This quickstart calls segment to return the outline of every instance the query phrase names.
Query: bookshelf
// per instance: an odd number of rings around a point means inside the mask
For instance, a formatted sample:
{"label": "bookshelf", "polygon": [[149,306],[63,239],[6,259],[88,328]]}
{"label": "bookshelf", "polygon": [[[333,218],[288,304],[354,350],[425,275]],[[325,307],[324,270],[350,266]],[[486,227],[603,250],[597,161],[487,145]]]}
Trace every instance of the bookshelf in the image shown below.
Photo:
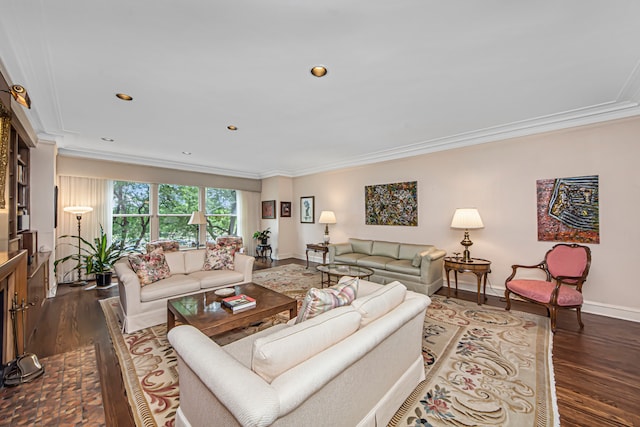
{"label": "bookshelf", "polygon": [[30,179],[30,172],[29,168],[30,160],[30,151],[29,147],[22,139],[16,130],[12,127],[9,145],[9,177],[8,181],[9,199],[9,235],[10,241],[20,240],[22,233],[30,229],[30,191],[29,187]]}

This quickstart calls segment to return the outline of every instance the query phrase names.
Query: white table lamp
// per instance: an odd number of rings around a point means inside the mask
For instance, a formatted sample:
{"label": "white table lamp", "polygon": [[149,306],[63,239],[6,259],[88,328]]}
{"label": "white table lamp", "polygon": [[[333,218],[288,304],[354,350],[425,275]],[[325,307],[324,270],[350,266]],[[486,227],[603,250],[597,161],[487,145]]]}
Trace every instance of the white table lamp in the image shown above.
{"label": "white table lamp", "polygon": [[464,229],[465,231],[463,240],[459,243],[465,247],[462,262],[471,262],[470,252],[468,248],[473,244],[469,237],[468,229],[479,229],[484,228],[484,225],[477,209],[475,208],[458,208],[455,212],[451,224],[451,228],[458,229]]}
{"label": "white table lamp", "polygon": [[336,217],[333,211],[322,211],[318,222],[321,224],[325,224],[325,229],[324,236],[323,240],[325,244],[328,244],[330,239],[329,234],[328,224],[336,224]]}

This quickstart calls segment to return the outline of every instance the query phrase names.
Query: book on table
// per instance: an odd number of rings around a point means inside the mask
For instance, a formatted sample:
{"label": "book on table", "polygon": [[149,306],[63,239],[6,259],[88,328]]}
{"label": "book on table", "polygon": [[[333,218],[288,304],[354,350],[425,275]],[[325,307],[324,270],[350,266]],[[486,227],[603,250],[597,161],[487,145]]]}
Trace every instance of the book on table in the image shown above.
{"label": "book on table", "polygon": [[255,299],[244,294],[232,296],[222,299],[223,304],[231,309],[233,313],[245,310],[256,307],[256,303]]}

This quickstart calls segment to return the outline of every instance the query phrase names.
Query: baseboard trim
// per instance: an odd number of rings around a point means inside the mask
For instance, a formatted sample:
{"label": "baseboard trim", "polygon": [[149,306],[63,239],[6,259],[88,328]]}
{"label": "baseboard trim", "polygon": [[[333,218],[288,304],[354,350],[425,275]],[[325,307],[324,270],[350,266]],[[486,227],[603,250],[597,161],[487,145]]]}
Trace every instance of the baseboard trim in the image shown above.
{"label": "baseboard trim", "polygon": [[[592,314],[624,320],[636,322],[640,322],[640,310],[628,307],[614,305],[590,301],[585,301],[583,305],[582,312]],[[477,291],[477,282],[468,282],[458,279],[458,289],[476,293]],[[495,287],[491,285],[487,287],[487,295],[489,296],[504,297],[505,287]],[[442,287],[446,289],[446,276]],[[455,290],[455,285],[451,283],[452,290]]]}

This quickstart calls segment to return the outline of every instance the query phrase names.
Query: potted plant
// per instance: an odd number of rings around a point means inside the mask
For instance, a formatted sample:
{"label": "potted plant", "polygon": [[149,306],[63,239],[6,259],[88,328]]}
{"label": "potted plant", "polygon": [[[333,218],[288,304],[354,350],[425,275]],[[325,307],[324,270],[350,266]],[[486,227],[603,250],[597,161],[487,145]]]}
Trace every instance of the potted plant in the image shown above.
{"label": "potted plant", "polygon": [[270,234],[270,231],[269,226],[268,228],[262,231],[258,231],[254,232],[253,237],[255,239],[259,240],[261,244],[266,245]]}
{"label": "potted plant", "polygon": [[130,248],[125,248],[123,243],[118,241],[113,241],[109,246],[107,236],[100,225],[100,235],[94,239],[92,243],[76,235],[68,235],[60,236],[60,238],[71,238],[84,243],[78,248],[78,243],[72,244],[78,251],[70,255],[59,259],[54,262],[54,271],[57,265],[67,261],[72,260],[85,269],[86,275],[95,274],[96,282],[96,286],[106,286],[111,283],[113,266],[116,261],[128,252],[134,251]]}

